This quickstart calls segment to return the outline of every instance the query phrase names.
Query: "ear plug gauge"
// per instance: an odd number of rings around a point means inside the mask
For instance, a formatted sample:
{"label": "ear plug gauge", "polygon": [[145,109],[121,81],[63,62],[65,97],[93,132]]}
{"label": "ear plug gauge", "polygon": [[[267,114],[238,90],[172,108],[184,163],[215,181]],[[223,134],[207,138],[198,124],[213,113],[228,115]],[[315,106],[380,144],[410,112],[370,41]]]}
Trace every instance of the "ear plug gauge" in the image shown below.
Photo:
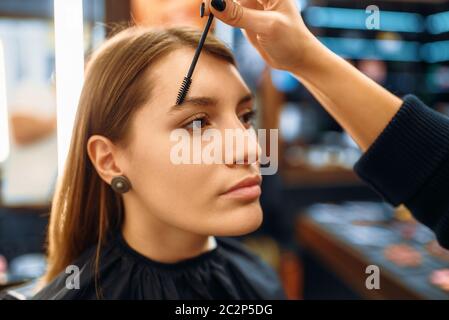
{"label": "ear plug gauge", "polygon": [[111,182],[111,186],[112,188],[116,193],[123,194],[127,192],[131,189],[131,184],[129,180],[129,179],[124,176],[116,176],[118,177],[114,177]]}

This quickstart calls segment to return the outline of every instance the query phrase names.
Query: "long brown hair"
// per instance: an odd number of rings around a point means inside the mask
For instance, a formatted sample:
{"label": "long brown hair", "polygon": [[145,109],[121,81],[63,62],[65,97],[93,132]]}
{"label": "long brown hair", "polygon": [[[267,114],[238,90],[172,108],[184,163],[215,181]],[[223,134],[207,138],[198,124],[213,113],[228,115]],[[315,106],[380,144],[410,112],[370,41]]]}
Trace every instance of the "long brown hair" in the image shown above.
{"label": "long brown hair", "polygon": [[[43,280],[44,285],[52,280],[89,247],[97,246],[96,264],[98,268],[100,249],[111,232],[119,230],[122,223],[124,211],[121,197],[112,191],[109,185],[100,178],[87,155],[87,141],[93,135],[101,135],[116,143],[123,143],[126,139],[132,116],[152,95],[151,65],[158,59],[177,49],[184,47],[196,48],[201,35],[199,31],[191,29],[153,29],[132,27],[117,34],[107,41],[92,56],[87,66],[84,85],[79,102],[70,148],[63,175],[59,182],[53,199],[48,234],[48,268]],[[230,50],[213,36],[208,36],[204,46],[204,52],[236,65]]]}

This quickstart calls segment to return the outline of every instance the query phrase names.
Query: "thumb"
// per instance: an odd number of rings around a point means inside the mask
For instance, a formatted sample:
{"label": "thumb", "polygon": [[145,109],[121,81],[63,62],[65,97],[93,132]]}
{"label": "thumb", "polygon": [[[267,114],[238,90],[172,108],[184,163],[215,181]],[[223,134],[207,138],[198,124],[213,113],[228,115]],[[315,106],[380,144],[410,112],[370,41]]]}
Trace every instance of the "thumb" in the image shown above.
{"label": "thumb", "polygon": [[265,20],[266,22],[266,13],[262,10],[253,9],[242,6],[238,1],[228,0],[205,0],[205,12],[213,13],[215,17],[216,17],[225,23],[234,27],[242,28],[251,32],[262,33],[266,28]]}

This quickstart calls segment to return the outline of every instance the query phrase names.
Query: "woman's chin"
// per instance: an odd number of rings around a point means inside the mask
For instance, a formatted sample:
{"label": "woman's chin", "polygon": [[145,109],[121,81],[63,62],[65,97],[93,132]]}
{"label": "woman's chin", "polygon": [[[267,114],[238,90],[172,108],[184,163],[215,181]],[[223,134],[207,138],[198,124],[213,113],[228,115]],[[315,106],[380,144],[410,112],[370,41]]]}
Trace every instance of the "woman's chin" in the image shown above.
{"label": "woman's chin", "polygon": [[255,231],[261,226],[263,219],[263,215],[262,210],[258,202],[251,205],[245,206],[244,207],[232,210],[229,214],[223,214],[223,216],[218,219],[217,223],[216,232],[212,233],[217,236],[240,236],[245,235],[251,233]]}

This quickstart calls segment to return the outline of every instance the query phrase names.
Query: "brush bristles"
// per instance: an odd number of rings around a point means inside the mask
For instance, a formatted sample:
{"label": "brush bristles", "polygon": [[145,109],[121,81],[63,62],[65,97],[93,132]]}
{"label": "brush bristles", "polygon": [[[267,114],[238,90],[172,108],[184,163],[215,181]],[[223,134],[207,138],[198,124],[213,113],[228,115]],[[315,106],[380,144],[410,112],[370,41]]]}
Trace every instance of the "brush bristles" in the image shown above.
{"label": "brush bristles", "polygon": [[179,92],[177,97],[177,101],[176,104],[178,105],[182,104],[188,92],[192,81],[191,78],[189,78],[185,77],[182,84]]}

